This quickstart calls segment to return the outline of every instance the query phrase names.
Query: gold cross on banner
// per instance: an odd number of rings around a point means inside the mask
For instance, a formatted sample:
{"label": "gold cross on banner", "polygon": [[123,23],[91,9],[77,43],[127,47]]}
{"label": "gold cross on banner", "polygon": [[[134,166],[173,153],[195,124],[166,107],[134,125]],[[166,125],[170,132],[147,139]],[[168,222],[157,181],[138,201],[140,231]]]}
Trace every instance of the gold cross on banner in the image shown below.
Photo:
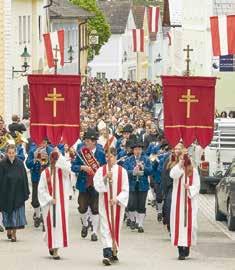
{"label": "gold cross on banner", "polygon": [[48,93],[47,98],[46,96],[44,100],[47,101],[53,102],[53,117],[56,117],[57,115],[57,102],[62,101],[64,101],[64,97],[63,99],[62,94],[56,92],[56,88],[54,88],[53,91],[53,93]]}
{"label": "gold cross on banner", "polygon": [[199,101],[198,99],[194,99],[197,97],[195,95],[191,95],[191,89],[188,89],[187,91],[187,95],[182,95],[180,100],[179,98],[179,102],[186,103],[187,103],[187,118],[190,118],[191,114],[191,103],[198,103]]}

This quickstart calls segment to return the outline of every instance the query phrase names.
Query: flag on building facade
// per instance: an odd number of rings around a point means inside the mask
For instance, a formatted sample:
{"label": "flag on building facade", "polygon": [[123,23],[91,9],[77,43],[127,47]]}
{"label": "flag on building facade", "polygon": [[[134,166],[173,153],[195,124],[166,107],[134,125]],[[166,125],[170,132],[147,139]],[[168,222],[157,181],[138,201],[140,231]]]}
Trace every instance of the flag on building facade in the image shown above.
{"label": "flag on building facade", "polygon": [[159,22],[160,14],[160,8],[158,7],[149,7],[147,8],[148,16],[148,21],[149,33],[157,33],[158,31]]}
{"label": "flag on building facade", "polygon": [[216,78],[212,77],[166,76],[162,76],[162,77],[164,108],[164,132],[167,139],[172,146],[175,146],[182,139],[186,147],[189,147],[195,140],[204,148],[210,143],[213,137],[214,127],[215,97],[215,92]]}
{"label": "flag on building facade", "polygon": [[221,15],[223,16],[214,16],[210,18],[211,30],[212,41],[213,55],[215,56],[228,55],[235,54],[235,15],[231,15],[227,16],[225,15]]}
{"label": "flag on building facade", "polygon": [[58,30],[60,31],[45,33],[47,34],[43,34],[45,47],[47,59],[48,67],[51,68],[55,67],[55,63],[54,59],[56,59],[58,60],[57,64],[61,66],[65,65],[64,64],[64,30]]}
{"label": "flag on building facade", "polygon": [[39,145],[43,139],[48,138],[52,144],[57,145],[62,141],[69,144],[71,146],[76,142],[79,137],[80,109],[80,91],[81,79],[79,75],[29,75],[28,78],[30,94],[30,115],[31,119],[30,128],[31,139]]}
{"label": "flag on building facade", "polygon": [[133,51],[136,52],[144,52],[144,29],[134,29],[132,30],[133,38]]}

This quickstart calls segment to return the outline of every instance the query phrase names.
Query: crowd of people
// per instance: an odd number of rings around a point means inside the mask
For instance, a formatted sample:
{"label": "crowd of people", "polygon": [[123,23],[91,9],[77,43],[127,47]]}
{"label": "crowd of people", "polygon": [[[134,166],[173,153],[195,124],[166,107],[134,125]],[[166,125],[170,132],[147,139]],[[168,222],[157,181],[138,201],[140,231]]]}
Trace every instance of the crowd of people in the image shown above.
{"label": "crowd of people", "polygon": [[[91,227],[91,241],[97,241],[99,227],[103,250],[103,265],[110,265],[118,261],[117,253],[120,242],[120,233],[121,225],[124,218],[130,230],[145,233],[144,221],[147,214],[146,209],[148,195],[151,194],[152,205],[156,208],[158,222],[162,222],[168,229],[173,245],[178,247],[180,260],[184,260],[189,254],[191,245],[196,243],[197,197],[200,187],[199,178],[197,172],[193,167],[186,150],[181,141],[173,150],[164,137],[164,132],[159,128],[158,121],[154,113],[154,105],[161,101],[161,94],[158,87],[154,84],[145,80],[140,83],[120,80],[102,81],[93,79],[81,90],[81,124],[80,137],[74,146],[70,147],[62,140],[60,145],[52,146],[47,138],[38,146],[29,139],[30,145],[25,149],[23,159],[18,149],[25,143],[22,137],[18,134],[26,131],[24,124],[20,123],[17,116],[12,117],[13,123],[9,127],[9,132],[13,139],[20,138],[14,146],[12,142],[5,147],[5,156],[0,164],[0,210],[2,214],[2,224],[7,231],[7,236],[12,242],[16,241],[16,230],[24,227],[26,223],[24,202],[29,198],[29,191],[27,177],[22,160],[30,172],[32,187],[31,203],[34,210],[34,225],[37,229],[41,223],[46,234],[47,245],[51,256],[56,260],[61,259],[57,249],[68,246],[68,220],[69,212],[68,201],[71,196],[73,185],[78,191],[78,208],[82,222],[81,237],[86,238]],[[8,133],[2,118],[0,125],[1,139]],[[20,199],[16,203],[12,204],[16,197]],[[6,184],[9,178],[12,185]]]}

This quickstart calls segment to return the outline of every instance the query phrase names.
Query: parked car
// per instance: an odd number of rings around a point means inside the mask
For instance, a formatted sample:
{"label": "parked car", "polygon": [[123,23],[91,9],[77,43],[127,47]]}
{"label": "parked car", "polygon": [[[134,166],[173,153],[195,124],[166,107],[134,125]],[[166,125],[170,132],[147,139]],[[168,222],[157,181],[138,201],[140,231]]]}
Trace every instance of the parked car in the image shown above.
{"label": "parked car", "polygon": [[215,121],[215,126],[213,139],[210,145],[204,150],[205,156],[205,160],[200,162],[199,163],[199,171],[201,182],[201,188],[200,193],[210,193],[214,192],[215,187],[219,182],[229,166],[234,156],[235,146],[235,119],[231,119],[217,118]]}
{"label": "parked car", "polygon": [[234,231],[235,231],[235,159],[234,159],[225,174],[216,187],[215,200],[215,219],[218,221],[222,221],[227,220],[227,225],[229,230]]}

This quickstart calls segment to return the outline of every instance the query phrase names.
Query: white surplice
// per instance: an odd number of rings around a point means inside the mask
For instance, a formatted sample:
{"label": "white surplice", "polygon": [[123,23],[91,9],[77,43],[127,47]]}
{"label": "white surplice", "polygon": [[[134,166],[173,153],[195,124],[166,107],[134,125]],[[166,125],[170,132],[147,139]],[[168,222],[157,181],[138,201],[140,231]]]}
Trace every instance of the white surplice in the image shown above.
{"label": "white surplice", "polygon": [[[114,206],[115,237],[117,246],[119,246],[120,238],[120,234],[121,226],[123,221],[125,209],[128,203],[129,193],[129,186],[128,177],[127,173],[125,169],[115,164],[111,169],[113,177],[112,179],[113,193],[113,198],[116,198],[118,202],[118,206],[120,206],[119,211],[117,206]],[[109,184],[104,184],[104,166],[98,169],[95,175],[93,180],[95,189],[99,192],[99,204],[100,226],[101,237],[102,243],[104,248],[112,247],[112,239],[110,229],[111,222],[110,207],[109,201],[110,199]],[[121,176],[120,192],[118,195],[118,180]],[[107,198],[106,202],[108,201],[108,208],[109,220],[108,222],[107,208],[107,204],[105,201],[105,193],[107,194]],[[105,165],[105,171],[108,171],[107,165]]]}
{"label": "white surplice", "polygon": [[173,178],[173,187],[171,209],[170,223],[171,235],[171,241],[174,246],[178,246],[189,247],[196,244],[197,236],[197,223],[198,203],[198,199],[200,188],[200,180],[198,172],[196,169],[193,169],[193,174],[191,177],[187,177],[187,183],[191,185],[187,193],[187,222],[185,227],[185,174],[183,169],[177,164],[172,169],[170,172],[170,177]]}
{"label": "white surplice", "polygon": [[[71,192],[70,177],[71,169],[71,165],[61,154],[56,164],[56,214],[56,227],[53,226],[53,203],[52,205],[53,198],[49,191],[54,189],[53,182],[53,176],[51,176],[50,168],[46,169],[42,172],[38,188],[38,197],[42,211],[46,231],[45,236],[45,240],[47,243],[49,249],[59,248],[68,246],[68,233],[69,229],[68,227],[69,205],[69,196]],[[47,179],[50,179],[49,184]]]}
{"label": "white surplice", "polygon": [[[114,135],[109,134],[109,143],[110,143],[109,147],[113,147],[115,148],[117,140]],[[101,135],[98,140],[97,143],[102,145],[104,149],[106,146],[107,148],[107,138],[106,138],[102,135]]]}

